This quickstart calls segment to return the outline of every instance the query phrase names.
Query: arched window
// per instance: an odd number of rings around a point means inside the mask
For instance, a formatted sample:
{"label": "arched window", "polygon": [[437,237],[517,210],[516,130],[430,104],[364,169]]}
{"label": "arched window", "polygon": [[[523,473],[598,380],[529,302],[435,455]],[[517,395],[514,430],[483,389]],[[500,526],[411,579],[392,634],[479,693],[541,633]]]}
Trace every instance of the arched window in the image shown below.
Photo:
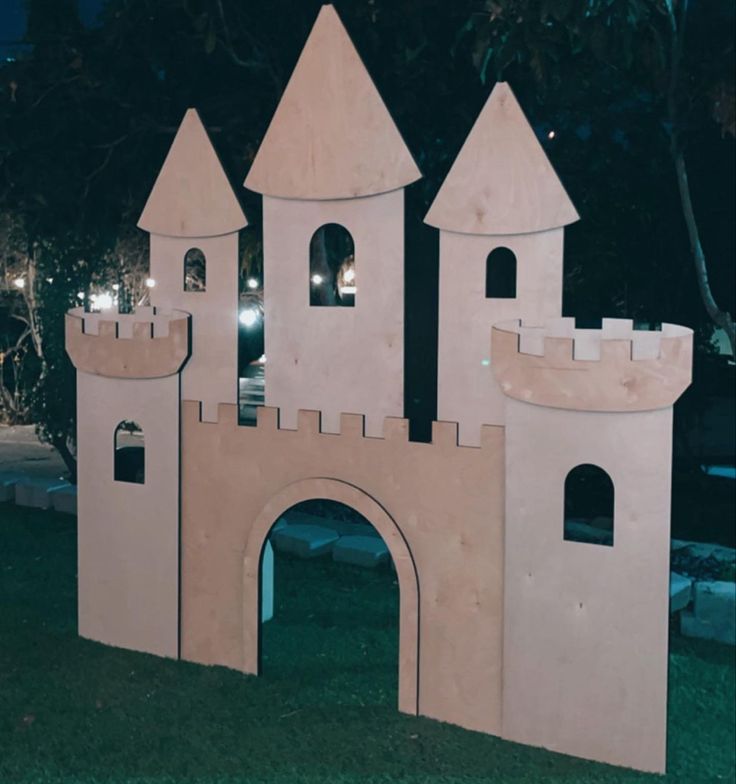
{"label": "arched window", "polygon": [[143,430],[136,422],[124,420],[116,427],[114,435],[114,481],[145,484],[145,443]]}
{"label": "arched window", "polygon": [[316,230],[311,239],[309,250],[309,289],[311,306],[354,306],[357,289],[354,242],[350,232],[339,224],[331,223],[322,226]]}
{"label": "arched window", "polygon": [[206,291],[206,258],[202,250],[198,248],[192,248],[185,253],[184,262],[184,292],[202,292]]}
{"label": "arched window", "polygon": [[517,280],[517,262],[515,254],[507,247],[498,247],[489,253],[486,262],[486,298],[511,299],[516,298]]}
{"label": "arched window", "polygon": [[581,464],[572,469],[565,478],[564,497],[564,540],[582,542],[609,546],[613,546],[614,530],[614,485],[608,473],[598,466],[591,464]]}

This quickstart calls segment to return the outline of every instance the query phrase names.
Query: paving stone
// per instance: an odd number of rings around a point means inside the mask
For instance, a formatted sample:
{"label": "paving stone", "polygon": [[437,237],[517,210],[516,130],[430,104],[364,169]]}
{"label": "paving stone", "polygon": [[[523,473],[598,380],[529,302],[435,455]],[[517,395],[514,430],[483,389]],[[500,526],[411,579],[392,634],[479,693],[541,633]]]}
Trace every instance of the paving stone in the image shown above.
{"label": "paving stone", "polygon": [[692,594],[692,580],[673,571],[670,576],[670,614],[683,610],[689,604]]}
{"label": "paving stone", "polygon": [[330,553],[334,544],[340,537],[331,529],[315,525],[289,524],[279,530],[273,532],[271,538],[273,545],[277,550],[287,552],[303,558],[311,558]]}
{"label": "paving stone", "polygon": [[736,562],[736,549],[720,545],[680,540],[672,540],[671,550],[680,551],[685,550],[691,558],[704,560],[714,558],[725,565]]}
{"label": "paving stone", "polygon": [[270,542],[266,540],[261,566],[261,619],[263,623],[273,618],[274,610],[274,555],[272,546]]}
{"label": "paving stone", "polygon": [[714,640],[736,646],[736,583],[723,581],[704,581],[694,584],[694,606],[692,612],[682,612],[681,617],[681,630],[684,635]]}
{"label": "paving stone", "polygon": [[333,561],[372,568],[389,559],[389,553],[386,545],[380,537],[362,536],[344,536],[333,546]]}
{"label": "paving stone", "polygon": [[77,503],[78,489],[76,485],[68,485],[50,490],[49,493],[53,509],[59,512],[75,515],[77,514]]}
{"label": "paving stone", "polygon": [[349,536],[353,535],[372,536],[379,537],[377,531],[368,522],[362,523],[350,522],[311,514],[299,511],[287,512],[287,513],[281,517],[279,522],[284,521],[288,525],[296,524],[316,526],[331,529],[340,536]]}
{"label": "paving stone", "polygon": [[52,491],[63,488],[68,487],[69,483],[63,480],[38,477],[26,477],[17,482],[15,486],[15,501],[17,505],[22,506],[44,509],[50,509],[52,505]]}
{"label": "paving stone", "polygon": [[25,478],[27,476],[21,472],[5,471],[0,472],[0,502],[11,502],[15,500],[15,486],[18,481]]}

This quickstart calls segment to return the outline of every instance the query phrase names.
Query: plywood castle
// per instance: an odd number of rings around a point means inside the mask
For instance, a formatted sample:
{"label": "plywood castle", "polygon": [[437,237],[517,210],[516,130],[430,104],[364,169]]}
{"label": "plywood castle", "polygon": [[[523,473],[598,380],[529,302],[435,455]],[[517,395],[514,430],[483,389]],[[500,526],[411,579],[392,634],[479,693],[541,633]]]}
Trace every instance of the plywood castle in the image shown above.
{"label": "plywood castle", "polygon": [[[655,332],[634,331],[631,321],[604,318],[601,330],[579,329],[561,314],[564,227],[579,218],[507,84],[497,83],[429,212],[426,221],[440,230],[439,414],[430,443],[411,443],[403,414],[404,188],[421,175],[332,6],[323,6],[244,185],[263,195],[266,344],[266,406],[258,410],[257,426],[239,425],[237,402],[238,233],[247,223],[196,111],[188,110],[139,221],[150,236],[152,307],[113,316],[74,310],[67,315],[67,350],[78,371],[79,537],[79,634],[112,645],[258,674],[262,559],[271,526],[291,506],[308,499],[331,499],[351,506],[373,524],[390,549],[400,588],[399,709],[560,752],[655,772],[665,767],[672,404],[690,382],[692,332],[670,324]],[[566,476],[586,463],[601,467],[615,486],[613,547],[565,540],[563,533]],[[354,241],[356,289],[354,307],[313,307],[309,295],[309,241],[324,224],[343,225]],[[141,484],[115,480],[114,444],[119,425],[135,420],[145,431],[145,477]],[[203,255],[207,276],[196,290],[187,290],[183,264],[193,248]]]}

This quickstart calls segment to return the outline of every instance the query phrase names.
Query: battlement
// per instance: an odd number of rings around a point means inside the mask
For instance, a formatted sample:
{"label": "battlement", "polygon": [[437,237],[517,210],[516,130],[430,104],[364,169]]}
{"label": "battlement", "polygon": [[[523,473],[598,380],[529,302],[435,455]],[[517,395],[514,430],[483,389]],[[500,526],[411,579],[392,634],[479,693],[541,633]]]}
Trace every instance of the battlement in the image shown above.
{"label": "battlement", "polygon": [[190,352],[190,314],[177,310],[165,313],[150,307],[144,307],[131,314],[114,314],[113,319],[106,313],[87,313],[80,307],[67,312],[65,320],[65,348],[76,369],[91,374],[114,378],[144,379],[165,377],[177,373],[188,359]]}
{"label": "battlement", "polygon": [[246,432],[256,430],[260,433],[269,433],[297,436],[318,436],[326,440],[333,439],[363,440],[368,443],[380,443],[387,442],[408,444],[423,449],[454,449],[474,451],[485,448],[494,448],[503,440],[503,426],[483,425],[481,429],[481,447],[460,446],[458,442],[458,424],[454,422],[434,421],[432,425],[432,436],[431,443],[409,441],[409,420],[397,417],[384,418],[383,437],[365,436],[365,418],[363,414],[342,413],[340,417],[340,433],[323,432],[321,428],[321,412],[313,410],[298,410],[297,429],[282,428],[279,423],[279,408],[263,406],[257,409],[257,422],[255,426],[240,425],[238,419],[238,407],[232,404],[219,403],[217,422],[205,422],[201,416],[201,402],[185,400],[183,404],[183,421],[188,425],[201,424],[205,426],[239,430]]}
{"label": "battlement", "polygon": [[601,329],[577,329],[573,318],[552,319],[543,326],[526,325],[517,320],[495,324],[492,330],[492,364],[496,379],[507,396],[537,405],[583,411],[645,411],[671,406],[691,383],[693,333],[690,328],[664,323],[660,332],[635,330],[631,319],[603,319]]}

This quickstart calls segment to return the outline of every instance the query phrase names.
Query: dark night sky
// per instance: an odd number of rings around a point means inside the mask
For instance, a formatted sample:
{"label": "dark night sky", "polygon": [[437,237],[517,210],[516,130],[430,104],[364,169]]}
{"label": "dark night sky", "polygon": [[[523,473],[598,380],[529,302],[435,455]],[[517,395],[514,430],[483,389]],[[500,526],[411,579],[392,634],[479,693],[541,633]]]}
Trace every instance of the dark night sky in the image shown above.
{"label": "dark night sky", "polygon": [[[12,41],[21,41],[25,33],[26,23],[26,0],[0,0],[0,56],[5,57],[13,53]],[[87,25],[93,24],[101,8],[105,5],[105,0],[77,0],[81,19]]]}

